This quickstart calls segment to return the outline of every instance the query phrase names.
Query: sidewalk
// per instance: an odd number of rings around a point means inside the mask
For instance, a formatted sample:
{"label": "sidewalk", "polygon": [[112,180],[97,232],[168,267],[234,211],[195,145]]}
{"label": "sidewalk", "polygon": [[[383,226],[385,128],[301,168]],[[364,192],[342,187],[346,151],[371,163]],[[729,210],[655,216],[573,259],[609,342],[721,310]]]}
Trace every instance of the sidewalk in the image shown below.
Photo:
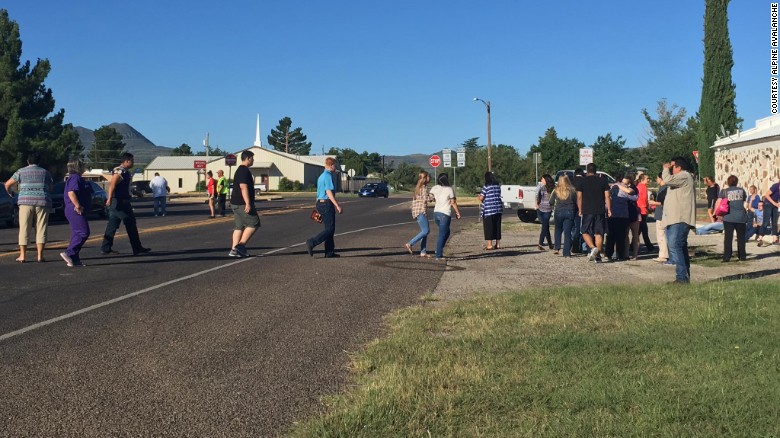
{"label": "sidewalk", "polygon": [[[652,261],[658,254],[640,254],[638,261],[600,263],[588,262],[585,256],[576,256],[568,259],[554,255],[552,250],[539,251],[537,247],[539,224],[519,224],[517,219],[505,216],[506,222],[503,227],[502,249],[490,251],[483,250],[484,241],[481,222],[467,225],[448,242],[445,253],[449,258],[447,268],[433,294],[440,304],[482,295],[536,288],[607,284],[625,285],[627,294],[631,292],[631,286],[649,283],[663,285],[675,279],[675,268]],[[767,277],[776,280],[780,279],[780,246],[775,245],[758,247],[754,241],[747,243],[748,261],[737,263],[735,254],[730,263],[720,263],[720,257],[723,251],[723,233],[699,236],[691,233],[689,237],[689,251],[697,253],[692,260],[691,281],[696,283],[744,277]],[[655,242],[654,229],[651,236]]]}

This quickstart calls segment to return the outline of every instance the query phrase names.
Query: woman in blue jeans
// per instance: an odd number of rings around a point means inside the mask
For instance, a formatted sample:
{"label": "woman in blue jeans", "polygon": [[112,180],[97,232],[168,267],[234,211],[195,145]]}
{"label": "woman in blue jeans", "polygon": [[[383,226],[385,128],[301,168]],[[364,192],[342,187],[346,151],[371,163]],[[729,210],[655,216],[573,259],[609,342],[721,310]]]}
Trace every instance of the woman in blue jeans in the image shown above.
{"label": "woman in blue jeans", "polygon": [[404,245],[408,252],[413,255],[414,254],[413,247],[418,241],[421,243],[420,257],[431,257],[427,252],[427,237],[429,233],[429,227],[428,218],[426,212],[426,207],[430,196],[427,184],[430,180],[429,172],[421,171],[418,176],[418,180],[411,208],[412,217],[416,220],[420,228],[420,232]]}
{"label": "woman in blue jeans", "polygon": [[431,189],[430,194],[435,198],[434,219],[438,227],[438,236],[436,254],[436,260],[444,260],[443,253],[443,249],[450,235],[451,212],[454,209],[458,221],[461,217],[454,192],[448,180],[448,175],[445,173],[440,175],[437,179],[438,184]]}
{"label": "woman in blue jeans", "polygon": [[552,207],[550,203],[550,197],[555,188],[555,184],[552,178],[549,174],[544,174],[541,179],[538,187],[536,199],[537,217],[541,223],[541,227],[538,245],[538,250],[545,250],[544,245],[545,238],[549,247],[553,250],[553,245],[550,232],[549,224],[552,214]]}
{"label": "woman in blue jeans", "polygon": [[556,256],[561,248],[561,235],[563,232],[564,237],[563,252],[563,257],[570,257],[572,245],[572,229],[574,225],[577,198],[575,189],[568,176],[564,173],[559,178],[558,183],[552,194],[551,201],[554,207],[555,241],[554,247]]}

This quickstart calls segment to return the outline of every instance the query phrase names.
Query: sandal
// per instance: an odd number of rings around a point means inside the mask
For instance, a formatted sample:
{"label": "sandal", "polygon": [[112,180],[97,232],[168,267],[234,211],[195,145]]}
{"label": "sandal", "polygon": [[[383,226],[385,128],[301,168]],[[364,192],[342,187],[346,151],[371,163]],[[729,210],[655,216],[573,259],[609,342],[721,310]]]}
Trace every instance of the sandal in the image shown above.
{"label": "sandal", "polygon": [[419,257],[426,258],[432,258],[432,255],[425,253],[421,253],[419,256]]}
{"label": "sandal", "polygon": [[25,263],[25,259],[21,258],[16,258],[15,261],[19,263]]}
{"label": "sandal", "polygon": [[409,254],[413,255],[413,250],[409,244],[410,243],[405,243],[404,246],[409,253]]}

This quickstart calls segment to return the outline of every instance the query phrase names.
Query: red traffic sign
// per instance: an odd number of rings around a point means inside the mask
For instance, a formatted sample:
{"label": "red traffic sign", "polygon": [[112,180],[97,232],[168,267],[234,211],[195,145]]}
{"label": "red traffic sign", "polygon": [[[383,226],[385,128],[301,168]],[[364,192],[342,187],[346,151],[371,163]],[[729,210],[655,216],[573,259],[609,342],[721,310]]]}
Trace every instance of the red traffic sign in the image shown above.
{"label": "red traffic sign", "polygon": [[441,162],[441,160],[439,156],[437,155],[432,155],[429,160],[429,164],[433,167],[435,168],[440,166]]}
{"label": "red traffic sign", "polygon": [[194,160],[194,169],[205,169],[206,167],[207,162],[204,160]]}
{"label": "red traffic sign", "polygon": [[694,149],[693,154],[695,158],[696,163],[700,162],[699,161],[699,151]]}
{"label": "red traffic sign", "polygon": [[229,154],[225,156],[225,165],[229,166],[233,166],[236,165],[237,161],[237,158],[235,154]]}

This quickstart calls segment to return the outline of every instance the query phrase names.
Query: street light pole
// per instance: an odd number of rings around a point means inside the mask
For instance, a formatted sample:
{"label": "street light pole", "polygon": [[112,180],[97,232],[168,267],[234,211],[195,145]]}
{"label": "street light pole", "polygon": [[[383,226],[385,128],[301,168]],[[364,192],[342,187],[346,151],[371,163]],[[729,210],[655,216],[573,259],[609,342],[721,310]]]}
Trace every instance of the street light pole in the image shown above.
{"label": "street light pole", "polygon": [[487,142],[488,164],[488,171],[492,172],[491,146],[491,110],[490,101],[485,101],[476,97],[472,100],[481,102],[485,105],[487,112]]}

